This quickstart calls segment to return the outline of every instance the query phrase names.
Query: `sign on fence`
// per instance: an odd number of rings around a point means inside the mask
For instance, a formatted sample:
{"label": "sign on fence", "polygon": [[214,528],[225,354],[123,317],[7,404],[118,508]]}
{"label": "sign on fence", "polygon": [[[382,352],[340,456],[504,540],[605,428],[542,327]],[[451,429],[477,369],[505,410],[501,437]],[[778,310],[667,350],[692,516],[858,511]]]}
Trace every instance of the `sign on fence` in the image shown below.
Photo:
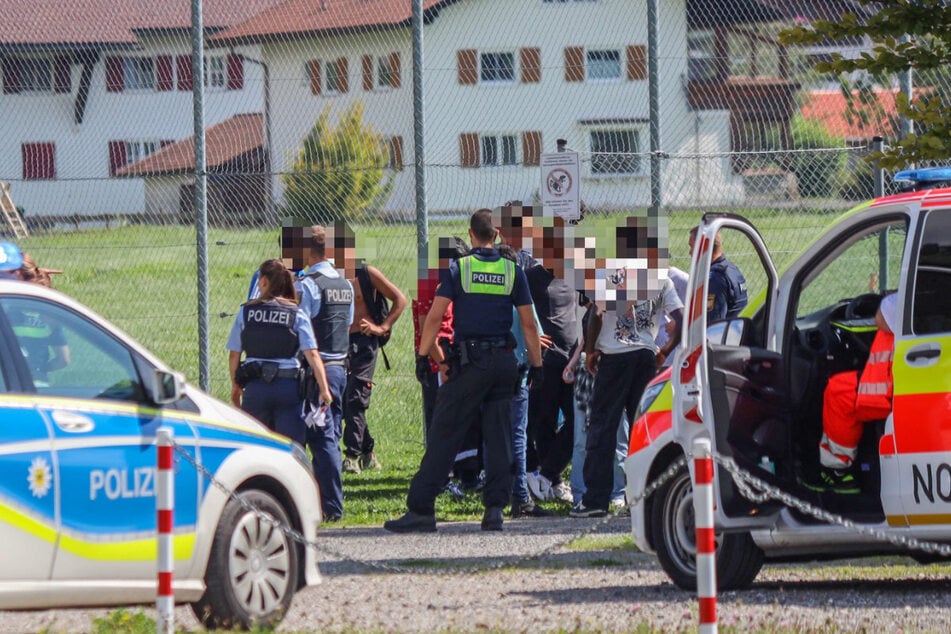
{"label": "sign on fence", "polygon": [[565,152],[542,154],[540,159],[541,171],[541,179],[540,192],[544,215],[549,216],[560,216],[568,220],[577,220],[580,216],[580,175],[579,158],[577,152]]}

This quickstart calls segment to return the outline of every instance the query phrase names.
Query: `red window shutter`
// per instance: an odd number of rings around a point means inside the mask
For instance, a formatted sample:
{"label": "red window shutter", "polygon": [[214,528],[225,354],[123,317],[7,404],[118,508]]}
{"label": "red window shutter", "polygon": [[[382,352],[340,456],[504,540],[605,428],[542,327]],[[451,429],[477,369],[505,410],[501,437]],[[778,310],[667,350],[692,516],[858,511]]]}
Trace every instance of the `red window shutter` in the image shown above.
{"label": "red window shutter", "polygon": [[65,56],[57,56],[54,61],[54,89],[56,93],[67,93],[71,92],[71,68],[70,59]]}
{"label": "red window shutter", "polygon": [[539,131],[528,131],[523,133],[522,138],[523,149],[522,147],[523,163],[524,166],[536,166],[540,165],[540,158],[542,146],[542,133]]}
{"label": "red window shutter", "polygon": [[106,88],[107,92],[122,92],[124,88],[124,81],[123,60],[119,57],[110,56],[106,58],[105,62],[106,68]]}
{"label": "red window shutter", "polygon": [[23,166],[23,176],[24,180],[55,179],[55,145],[51,143],[25,143],[21,147]]}
{"label": "red window shutter", "polygon": [[110,141],[108,145],[109,149],[109,155],[110,175],[115,176],[119,170],[126,166],[126,144],[122,141]]}
{"label": "red window shutter", "polygon": [[191,57],[183,55],[176,58],[177,74],[177,89],[180,91],[189,91],[193,89],[193,78]]}
{"label": "red window shutter", "polygon": [[479,167],[480,163],[480,149],[479,144],[480,142],[478,133],[464,133],[460,135],[460,149],[461,163],[462,167],[471,167],[469,168]]}
{"label": "red window shutter", "polygon": [[20,67],[20,62],[18,58],[12,57],[4,57],[2,65],[3,69],[3,90],[4,94],[15,94],[21,92],[22,89]]}
{"label": "red window shutter", "polygon": [[394,136],[391,140],[391,167],[395,170],[400,171],[404,169],[403,154],[403,140],[401,136]]}
{"label": "red window shutter", "polygon": [[626,58],[627,79],[631,81],[647,79],[647,53],[645,45],[628,46],[626,50]]}
{"label": "red window shutter", "polygon": [[171,91],[173,88],[173,65],[171,56],[157,56],[156,61],[157,91]]}
{"label": "red window shutter", "polygon": [[373,61],[371,56],[367,55],[363,55],[361,59],[362,71],[362,87],[364,91],[370,91],[373,87]]}
{"label": "red window shutter", "polygon": [[243,59],[238,54],[230,54],[227,58],[227,90],[239,90],[243,89],[244,81],[244,70]]}
{"label": "red window shutter", "polygon": [[401,64],[399,52],[394,52],[389,55],[389,61],[391,77],[391,86],[398,89],[401,85]]}
{"label": "red window shutter", "polygon": [[336,61],[337,65],[339,81],[339,93],[347,93],[349,88],[348,79],[349,81],[348,72],[348,62],[347,58],[341,58]]}
{"label": "red window shutter", "polygon": [[584,80],[585,71],[584,58],[584,49],[581,47],[568,47],[564,49],[565,71],[565,81],[570,82],[579,82]]}
{"label": "red window shutter", "polygon": [[457,50],[458,83],[462,85],[472,85],[477,83],[477,51],[472,49]]}
{"label": "red window shutter", "polygon": [[318,60],[310,60],[308,63],[308,68],[311,93],[315,95],[321,94],[321,62]]}
{"label": "red window shutter", "polygon": [[520,77],[521,83],[538,83],[541,79],[541,57],[540,48],[524,48],[520,50],[521,70]]}

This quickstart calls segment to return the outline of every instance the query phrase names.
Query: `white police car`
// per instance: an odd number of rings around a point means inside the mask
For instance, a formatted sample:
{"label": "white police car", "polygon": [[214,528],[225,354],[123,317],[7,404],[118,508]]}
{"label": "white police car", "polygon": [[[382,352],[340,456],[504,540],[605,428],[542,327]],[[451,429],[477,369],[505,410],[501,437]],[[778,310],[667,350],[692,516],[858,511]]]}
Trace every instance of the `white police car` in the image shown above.
{"label": "white police car", "polygon": [[[319,492],[303,450],[241,412],[188,385],[141,346],[77,302],[53,290],[23,282],[0,279],[0,544],[4,545],[0,573],[0,609],[119,605],[154,602],[156,595],[156,431],[160,426],[173,430],[175,443],[174,588],[176,602],[190,602],[197,616],[209,627],[246,627],[276,624],[288,609],[296,589],[320,582],[315,552],[288,537],[250,509],[255,508],[313,541],[320,518]],[[235,497],[216,486],[194,464],[200,464]]]}

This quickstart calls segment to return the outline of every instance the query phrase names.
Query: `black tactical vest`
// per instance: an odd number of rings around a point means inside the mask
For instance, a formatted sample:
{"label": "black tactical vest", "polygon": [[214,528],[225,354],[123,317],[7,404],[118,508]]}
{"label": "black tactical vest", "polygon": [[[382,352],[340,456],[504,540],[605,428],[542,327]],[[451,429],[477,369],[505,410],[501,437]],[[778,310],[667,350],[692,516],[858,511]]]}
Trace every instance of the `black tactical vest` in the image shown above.
{"label": "black tactical vest", "polygon": [[273,300],[261,303],[250,303],[243,305],[244,328],[241,334],[242,348],[247,357],[253,357],[269,359],[287,359],[296,357],[299,346],[299,337],[293,329],[298,308],[292,305],[286,305]]}
{"label": "black tactical vest", "polygon": [[312,316],[312,323],[319,350],[323,354],[343,355],[347,353],[349,345],[349,325],[350,312],[353,301],[353,289],[349,282],[342,277],[331,278],[319,272],[315,272],[308,275],[314,282],[319,290],[321,299],[320,310],[316,316]]}

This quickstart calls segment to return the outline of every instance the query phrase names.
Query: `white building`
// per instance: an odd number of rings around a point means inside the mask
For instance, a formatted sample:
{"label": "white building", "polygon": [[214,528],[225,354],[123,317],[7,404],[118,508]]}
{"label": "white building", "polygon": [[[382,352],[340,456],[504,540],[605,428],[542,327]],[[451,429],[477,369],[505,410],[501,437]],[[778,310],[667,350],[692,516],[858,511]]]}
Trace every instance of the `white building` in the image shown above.
{"label": "white building", "polygon": [[[1,74],[0,79],[0,127],[0,180],[12,183],[11,194],[28,218],[58,216],[101,216],[144,213],[144,180],[117,177],[116,173],[124,167],[155,152],[163,146],[193,134],[190,17],[190,3],[143,0],[130,1],[74,0],[68,3],[0,0],[4,26],[0,39]],[[263,101],[261,67],[225,50],[207,50],[205,120],[210,127],[239,113],[260,112]],[[211,33],[239,22],[273,4],[274,0],[205,0],[205,25]],[[241,50],[253,59],[253,49]]]}

